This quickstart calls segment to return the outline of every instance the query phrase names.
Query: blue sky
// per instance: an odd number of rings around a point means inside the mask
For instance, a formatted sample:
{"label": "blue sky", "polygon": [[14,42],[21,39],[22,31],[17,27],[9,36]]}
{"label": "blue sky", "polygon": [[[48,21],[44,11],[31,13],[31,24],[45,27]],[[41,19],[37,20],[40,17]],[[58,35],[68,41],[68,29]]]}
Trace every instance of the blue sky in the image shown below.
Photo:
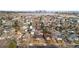
{"label": "blue sky", "polygon": [[0,10],[7,10],[12,11],[10,10],[15,11],[28,11],[41,10],[54,11],[79,11],[79,1],[77,0],[0,0]]}

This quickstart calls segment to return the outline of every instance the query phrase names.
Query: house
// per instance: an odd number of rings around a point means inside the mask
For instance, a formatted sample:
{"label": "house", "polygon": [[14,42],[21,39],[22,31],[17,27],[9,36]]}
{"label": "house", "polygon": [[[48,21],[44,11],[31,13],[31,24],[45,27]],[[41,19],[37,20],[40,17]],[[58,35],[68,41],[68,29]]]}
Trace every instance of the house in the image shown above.
{"label": "house", "polygon": [[79,40],[79,37],[75,34],[71,34],[73,35],[70,35],[68,39],[72,41],[77,40]]}

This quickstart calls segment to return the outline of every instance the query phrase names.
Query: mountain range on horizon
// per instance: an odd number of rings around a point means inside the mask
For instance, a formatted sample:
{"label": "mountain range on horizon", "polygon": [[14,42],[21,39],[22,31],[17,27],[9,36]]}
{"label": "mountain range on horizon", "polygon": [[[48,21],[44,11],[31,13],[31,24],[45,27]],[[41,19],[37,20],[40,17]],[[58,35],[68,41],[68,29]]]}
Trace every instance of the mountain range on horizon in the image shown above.
{"label": "mountain range on horizon", "polygon": [[23,13],[74,13],[78,14],[79,12],[79,11],[51,11],[41,10],[29,11],[11,11],[13,10],[10,11],[6,10],[8,11],[4,10],[0,10],[0,12],[4,12],[2,13],[6,12],[4,13],[8,12],[13,13],[11,12],[16,13],[20,13],[18,12]]}

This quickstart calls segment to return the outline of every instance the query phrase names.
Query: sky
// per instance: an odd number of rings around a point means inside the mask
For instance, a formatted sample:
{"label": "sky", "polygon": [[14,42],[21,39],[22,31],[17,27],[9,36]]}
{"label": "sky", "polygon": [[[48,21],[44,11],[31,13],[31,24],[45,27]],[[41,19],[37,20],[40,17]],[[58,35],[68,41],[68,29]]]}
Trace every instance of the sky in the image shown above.
{"label": "sky", "polygon": [[41,10],[54,11],[79,11],[79,1],[77,0],[0,0],[0,10],[2,11],[6,11],[4,10],[9,11],[30,11]]}

